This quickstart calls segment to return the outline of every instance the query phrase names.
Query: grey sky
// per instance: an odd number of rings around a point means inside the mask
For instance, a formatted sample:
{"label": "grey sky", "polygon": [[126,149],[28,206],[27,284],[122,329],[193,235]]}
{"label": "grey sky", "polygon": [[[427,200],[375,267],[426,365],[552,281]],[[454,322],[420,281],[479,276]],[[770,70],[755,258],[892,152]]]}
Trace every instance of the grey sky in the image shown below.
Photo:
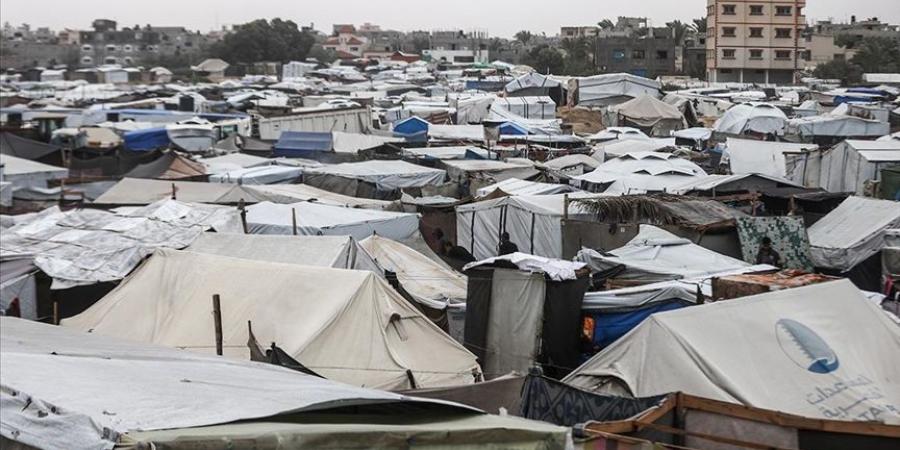
{"label": "grey sky", "polygon": [[[204,31],[228,24],[243,23],[250,19],[281,17],[305,24],[312,22],[318,30],[329,31],[332,23],[375,23],[387,28],[407,31],[417,29],[431,30],[457,27],[467,29],[485,29],[493,36],[509,37],[520,29],[557,34],[561,25],[586,25],[595,23],[604,18],[614,18],[621,15],[649,17],[655,26],[663,26],[666,21],[676,19],[687,21],[705,14],[706,0],[560,0],[550,1],[518,0],[387,0],[174,0],[1,0],[0,5],[0,20],[17,24],[22,22],[54,28],[88,28],[92,19],[102,17],[117,20],[123,27],[137,24],[180,25]],[[876,16],[891,23],[900,23],[900,0],[808,0],[806,12],[808,20],[832,18],[845,21],[853,14],[860,18]]]}

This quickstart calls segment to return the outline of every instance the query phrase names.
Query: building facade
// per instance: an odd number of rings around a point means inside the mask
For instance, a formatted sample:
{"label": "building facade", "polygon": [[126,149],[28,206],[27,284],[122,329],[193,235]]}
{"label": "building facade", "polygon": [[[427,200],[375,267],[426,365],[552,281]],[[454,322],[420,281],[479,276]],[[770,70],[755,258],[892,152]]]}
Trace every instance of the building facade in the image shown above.
{"label": "building facade", "polygon": [[803,10],[807,0],[707,0],[707,80],[714,82],[731,82],[777,84],[789,84],[794,82],[798,72],[804,65],[801,59],[805,50],[802,33],[807,26]]}
{"label": "building facade", "polygon": [[595,38],[594,64],[600,73],[629,73],[644,77],[653,78],[663,75],[672,75],[676,73],[676,43],[669,28],[654,28],[648,30],[648,35],[640,37],[635,36],[625,37],[599,37]]}

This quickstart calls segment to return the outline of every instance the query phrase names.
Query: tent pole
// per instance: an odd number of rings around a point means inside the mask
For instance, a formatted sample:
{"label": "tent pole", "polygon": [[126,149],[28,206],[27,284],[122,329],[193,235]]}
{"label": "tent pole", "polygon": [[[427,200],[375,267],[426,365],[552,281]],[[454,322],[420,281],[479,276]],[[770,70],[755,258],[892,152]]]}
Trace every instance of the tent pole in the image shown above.
{"label": "tent pole", "polygon": [[222,322],[220,300],[219,294],[215,294],[212,296],[213,304],[214,326],[215,330],[215,335],[216,355],[223,356],[223,339]]}
{"label": "tent pole", "polygon": [[243,230],[244,234],[249,234],[248,226],[247,221],[247,214],[245,206],[245,202],[243,198],[241,198],[238,204],[238,208],[241,220]]}
{"label": "tent pole", "polygon": [[292,208],[292,234],[296,236],[298,234],[297,225],[296,211],[295,208]]}

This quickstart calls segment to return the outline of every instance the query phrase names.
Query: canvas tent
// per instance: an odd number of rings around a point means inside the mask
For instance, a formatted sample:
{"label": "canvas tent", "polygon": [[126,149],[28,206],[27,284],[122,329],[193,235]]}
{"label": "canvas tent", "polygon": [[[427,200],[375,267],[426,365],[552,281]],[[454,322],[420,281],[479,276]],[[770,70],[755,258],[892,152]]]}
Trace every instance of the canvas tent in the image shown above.
{"label": "canvas tent", "polygon": [[789,119],[785,134],[797,136],[801,139],[808,140],[825,137],[840,138],[867,138],[884,136],[890,132],[890,124],[885,121],[870,120],[848,115],[821,115],[817,116]]}
{"label": "canvas tent", "polygon": [[716,132],[733,135],[740,135],[750,133],[783,135],[788,120],[784,112],[772,105],[764,103],[741,103],[733,106],[715,122],[714,128]]}
{"label": "canvas tent", "polygon": [[268,166],[254,167],[231,170],[210,175],[209,178],[210,182],[249,185],[284,184],[293,182],[297,180],[302,176],[304,169],[300,167],[273,165]]}
{"label": "canvas tent", "polygon": [[561,88],[560,82],[537,72],[529,72],[518,77],[507,83],[504,89],[508,96],[542,96],[551,95],[551,90],[555,88]]}
{"label": "canvas tent", "polygon": [[124,175],[127,178],[143,178],[168,180],[191,179],[205,178],[207,173],[205,166],[201,163],[187,158],[173,151],[168,151],[155,160],[144,164],[139,165]]}
{"label": "canvas tent", "polygon": [[54,145],[21,137],[9,132],[0,132],[0,154],[9,155],[14,157],[56,165],[61,164],[62,160],[61,155],[61,150],[59,146]]}
{"label": "canvas tent", "polygon": [[313,202],[326,205],[383,210],[390,210],[395,208],[395,202],[348,196],[328,191],[304,184],[277,184],[273,185],[248,185],[242,188],[260,201],[269,201],[275,203],[282,203]]}
{"label": "canvas tent", "polygon": [[868,420],[896,424],[900,422],[896,401],[900,396],[900,386],[895,381],[900,374],[900,329],[849,281],[839,280],[652,315],[631,332],[588,361],[562,381],[592,391],[642,397],[678,391],[711,399],[776,410],[808,417],[845,420]]}
{"label": "canvas tent", "polygon": [[650,95],[643,94],[635,98],[609,108],[610,114],[615,116],[619,126],[632,126],[647,130],[651,136],[669,136],[672,131],[685,128],[686,123],[683,115],[677,108]]}
{"label": "canvas tent", "polygon": [[59,190],[51,190],[48,183],[55,180],[66,179],[70,173],[66,168],[54,166],[5,154],[0,154],[0,166],[2,166],[3,181],[11,183],[13,195],[14,197],[28,199],[34,197],[39,199],[55,192],[56,199],[60,195]]}
{"label": "canvas tent", "polygon": [[518,96],[514,97],[501,97],[496,99],[490,108],[494,108],[498,104],[507,110],[517,115],[527,119],[536,119],[543,120],[556,118],[556,103],[549,96]]}
{"label": "canvas tent", "polygon": [[415,214],[342,207],[312,202],[300,202],[288,204],[277,204],[265,201],[247,207],[247,223],[251,234],[312,235],[345,235],[360,240],[374,234],[397,240],[407,239],[419,230],[419,215]]}
{"label": "canvas tent", "polygon": [[658,81],[624,73],[604,74],[581,78],[573,78],[569,83],[570,96],[574,94],[574,104],[588,106],[601,106],[617,104],[639,96],[643,94],[659,97],[661,85]]}
{"label": "canvas tent", "polygon": [[[317,187],[334,192],[352,196],[371,197],[378,192],[388,192],[405,188],[418,188],[443,184],[446,175],[445,171],[416,165],[404,161],[386,160],[371,160],[355,163],[346,163],[333,165],[306,171],[304,175],[304,182]],[[370,195],[359,195],[373,189]],[[368,190],[362,183],[369,186]]]}
{"label": "canvas tent", "polygon": [[162,199],[170,199],[174,196],[179,201],[199,203],[236,204],[242,200],[249,204],[260,200],[256,196],[241,186],[230,184],[199,182],[145,179],[131,178],[124,178],[93,201],[96,205],[145,205],[156,202]]}
{"label": "canvas tent", "polygon": [[572,186],[561,184],[545,183],[528,181],[515,178],[509,178],[504,180],[478,189],[476,192],[476,197],[485,197],[496,191],[511,195],[547,195],[571,192],[575,190]]}
{"label": "canvas tent", "polygon": [[[786,155],[793,154],[802,154],[809,150],[813,150],[818,147],[814,144],[800,144],[780,142],[772,142],[744,139],[728,138],[726,150],[722,160],[727,160],[732,174],[760,174],[775,177],[792,179],[789,173]],[[803,180],[794,180],[801,184]]]}
{"label": "canvas tent", "polygon": [[881,170],[885,168],[900,165],[900,141],[877,141],[847,140],[821,153],[819,185],[830,192],[852,192],[858,195],[863,195],[866,191],[866,182],[879,180]]}
{"label": "canvas tent", "polygon": [[834,269],[846,272],[878,253],[884,246],[886,230],[900,226],[900,204],[894,201],[873,199],[851,196],[846,199],[835,209],[808,228],[812,259],[815,266]]}
{"label": "canvas tent", "polygon": [[589,173],[571,178],[580,188],[593,192],[603,192],[609,194],[638,194],[650,192],[665,192],[693,178],[707,175],[701,168],[689,160],[680,158],[671,153],[651,152],[629,152],[622,156],[605,162]]}
{"label": "canvas tent", "polygon": [[258,342],[272,342],[301,364],[326,378],[359,386],[388,389],[470,384],[476,380],[480,371],[473,355],[445,334],[398,294],[383,280],[371,272],[282,264],[171,250],[160,250],[113,291],[80,315],[65,320],[62,325],[95,333],[208,353],[214,349],[213,318],[210,312],[212,294],[219,294],[222,300],[223,345],[226,357],[248,359],[249,320]]}
{"label": "canvas tent", "polygon": [[[24,446],[47,449],[174,448],[183,449],[184,445],[221,446],[223,442],[238,442],[264,449],[273,442],[327,442],[348,448],[389,438],[402,442],[429,442],[437,435],[446,440],[446,434],[435,432],[453,429],[454,442],[484,445],[492,441],[523,450],[539,443],[548,449],[561,450],[571,444],[566,429],[516,418],[485,415],[461,405],[354,387],[268,364],[222,358],[80,332],[62,327],[5,317],[0,319],[0,360],[3,364],[0,441],[4,447]],[[368,414],[340,414],[341,410],[349,406]],[[302,421],[290,420],[301,415],[307,416]]]}

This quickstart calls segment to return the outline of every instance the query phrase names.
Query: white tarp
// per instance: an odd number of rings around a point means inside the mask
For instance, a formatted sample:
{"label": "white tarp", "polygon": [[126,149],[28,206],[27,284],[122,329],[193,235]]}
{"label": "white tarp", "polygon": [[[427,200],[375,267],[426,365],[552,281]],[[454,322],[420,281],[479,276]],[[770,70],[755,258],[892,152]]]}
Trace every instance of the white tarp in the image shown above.
{"label": "white tarp", "polygon": [[217,183],[127,178],[123,178],[111,188],[94,200],[94,204],[107,205],[146,205],[164,199],[172,199],[174,190],[175,198],[180,201],[198,203],[226,203],[235,204],[242,200],[249,204],[260,200],[240,185]]}
{"label": "white tarp", "polygon": [[671,153],[653,152],[630,152],[620,157],[607,161],[600,165],[592,172],[572,178],[574,184],[585,190],[610,194],[642,194],[648,192],[658,192],[667,191],[679,185],[683,184],[691,178],[705,176],[703,169],[687,159],[680,158]]}
{"label": "white tarp", "polygon": [[309,170],[305,173],[323,175],[328,175],[360,180],[375,184],[379,190],[387,190],[434,185],[439,185],[443,183],[446,175],[445,171],[421,166],[402,161],[386,160],[370,160],[361,162],[337,164],[320,168]]}
{"label": "white tarp", "polygon": [[817,144],[798,144],[782,142],[773,142],[743,139],[728,138],[727,145],[723,159],[727,160],[732,174],[762,174],[782,178],[787,177],[785,153],[802,153],[808,150],[813,150],[817,148]]}
{"label": "white tarp", "polygon": [[273,165],[270,166],[254,167],[235,169],[213,174],[209,176],[209,181],[215,183],[225,183],[247,185],[260,185],[289,183],[298,179],[303,173],[304,169],[299,167],[288,167]]}
{"label": "white tarp", "polygon": [[644,94],[650,95],[658,98],[660,94],[661,84],[657,81],[625,73],[605,74],[582,78],[575,78],[570,81],[570,88],[573,81],[575,88],[575,105],[603,105],[619,103],[628,99]]}
{"label": "white tarp", "polygon": [[506,84],[504,91],[508,93],[514,93],[523,90],[529,90],[537,88],[542,89],[548,89],[561,86],[559,82],[546,76],[536,72],[530,72],[520,76]]}
{"label": "white tarp", "polygon": [[3,181],[11,183],[12,196],[18,197],[28,191],[34,190],[38,192],[48,189],[48,181],[68,178],[69,172],[66,168],[54,166],[5,154],[0,154],[0,166],[2,170]]}
{"label": "white tarp", "polygon": [[438,309],[464,304],[467,294],[467,277],[453,270],[438,264],[419,252],[399,242],[378,235],[374,235],[362,240],[359,244],[381,267],[395,273],[402,286],[414,299],[431,308]]}
{"label": "white tarp", "polygon": [[397,138],[389,136],[383,136],[367,134],[334,131],[332,134],[333,150],[337,153],[343,153],[356,154],[360,151],[379,147],[388,143],[400,143],[406,141],[402,138]]}
{"label": "white tarp", "polygon": [[480,147],[468,146],[445,146],[440,147],[424,147],[406,148],[401,151],[405,158],[415,159],[452,160],[465,159],[467,154],[473,153],[484,159],[488,159],[490,155],[489,151]]}
{"label": "white tarp", "polygon": [[900,226],[900,203],[888,200],[881,200],[852,196],[844,200],[840,205],[810,227],[808,231],[812,259],[815,266],[847,271],[876,253],[883,248],[886,230]]}
{"label": "white tarp", "polygon": [[204,231],[211,229],[221,232],[243,232],[238,211],[233,208],[209,205],[189,204],[171,200],[164,200],[141,208],[127,208],[114,212],[86,209],[61,212],[58,207],[49,208],[4,231],[0,249],[0,258],[33,257],[35,265],[53,279],[52,289],[61,289],[122,279],[147,256],[160,248],[185,248]]}
{"label": "white tarp", "polygon": [[575,190],[572,186],[559,184],[534,182],[523,180],[516,178],[510,178],[478,189],[476,192],[476,197],[484,197],[498,190],[510,195],[545,195],[565,193]]}
{"label": "white tarp", "polygon": [[671,122],[671,126],[677,128],[683,128],[685,123],[684,117],[680,111],[676,107],[657,99],[656,96],[642,94],[635,98],[626,102],[609,107],[609,111],[642,127],[653,127],[662,121]]}
{"label": "white tarp", "polygon": [[459,125],[433,124],[429,124],[428,129],[428,137],[434,140],[465,141],[480,142],[484,141],[484,129],[482,125],[471,125],[463,124]]}
{"label": "white tarp", "polygon": [[380,210],[393,208],[394,202],[388,201],[354,197],[328,191],[304,184],[279,184],[275,185],[258,185],[246,186],[244,189],[260,201],[269,201],[275,203],[281,203],[314,202],[326,205],[351,207]]}
{"label": "white tarp", "polygon": [[540,274],[511,270],[494,270],[492,281],[487,330],[485,338],[486,354],[484,371],[486,379],[492,379],[515,371],[521,373],[526,372],[536,364],[541,348],[540,339],[546,293],[546,282]]}
{"label": "white tarp", "polygon": [[261,202],[247,208],[247,221],[250,234],[276,234],[289,235],[294,234],[294,218],[296,218],[296,235],[341,235],[351,236],[358,240],[364,239],[372,234],[376,234],[397,240],[406,239],[418,231],[419,221],[419,214],[402,213],[358,208],[351,208],[306,202],[301,202],[290,204],[277,204],[269,202]]}
{"label": "white tarp", "polygon": [[870,180],[879,180],[881,170],[886,167],[900,165],[900,141],[879,141],[847,140],[830,149],[824,151],[821,155],[819,181],[822,187],[830,192],[851,192],[861,196],[865,191],[866,182]]}
{"label": "white tarp", "polygon": [[244,168],[267,166],[276,163],[277,160],[273,159],[256,156],[243,153],[231,153],[225,155],[199,159],[198,161],[204,164],[207,168],[207,173],[217,173]]}
{"label": "white tarp", "polygon": [[638,235],[623,246],[603,254],[595,250],[583,248],[575,259],[584,262],[594,271],[601,272],[619,266],[625,266],[625,271],[614,276],[618,279],[629,280],[644,283],[649,283],[670,280],[699,278],[704,279],[713,277],[724,272],[733,273],[748,271],[775,270],[773,266],[753,266],[743,261],[714,252],[652,225],[640,225]]}
{"label": "white tarp", "polygon": [[464,271],[484,265],[493,265],[499,261],[503,261],[515,265],[521,271],[544,274],[554,281],[573,280],[577,278],[576,272],[586,266],[584,262],[570,261],[543,257],[520,252],[516,252],[510,254],[502,255],[468,263],[463,269]]}
{"label": "white tarp", "polygon": [[689,303],[696,303],[698,299],[697,293],[699,288],[697,284],[679,280],[677,281],[666,281],[637,286],[602,291],[586,292],[582,305],[582,310],[595,311],[625,311],[637,309],[661,302],[676,300]]}
{"label": "white tarp", "polygon": [[310,266],[372,271],[382,277],[384,271],[361,246],[351,236],[306,236],[250,235],[227,233],[203,233],[185,250],[197,253],[203,253],[247,259],[271,262],[296,264]]}
{"label": "white tarp", "polygon": [[283,264],[172,250],[159,250],[117,288],[81,314],[63,321],[63,325],[100,334],[208,353],[213,352],[215,344],[211,297],[215,294],[221,295],[224,356],[248,359],[248,320],[259,343],[274,343],[297,361],[326,378],[359,386],[388,389],[412,388],[407,371],[411,373],[418,387],[472,384],[479,369],[474,356],[442,331],[382,279],[370,272]]}
{"label": "white tarp", "polygon": [[715,122],[714,127],[716,132],[736,135],[740,135],[746,132],[753,132],[763,134],[770,134],[783,135],[787,122],[787,117],[781,110],[774,106],[764,103],[742,103],[734,106]]}
{"label": "white tarp", "polygon": [[351,386],[303,374],[271,364],[235,360],[139,343],[20,319],[0,317],[0,362],[3,366],[0,396],[0,436],[37,448],[52,449],[111,449],[123,433],[131,431],[175,429],[228,423],[331,408],[340,405],[366,405],[416,403],[418,407],[437,402]]}
{"label": "white tarp", "polygon": [[502,177],[504,173],[511,173],[515,175],[529,177],[533,172],[533,163],[527,160],[523,161],[516,160],[510,161],[505,161],[481,159],[462,159],[458,160],[442,160],[442,163],[446,170],[450,180],[461,182],[473,176],[482,175],[498,176]]}
{"label": "white tarp", "polygon": [[850,116],[821,115],[817,116],[789,119],[786,134],[796,135],[802,138],[821,136],[852,137],[877,137],[890,133],[890,123]]}
{"label": "white tarp", "polygon": [[900,424],[900,344],[900,329],[847,279],[654,314],[625,336],[595,356],[562,381],[584,389],[641,397],[677,392],[804,416],[837,420],[867,420]]}
{"label": "white tarp", "polygon": [[552,120],[556,120],[556,104],[549,96],[524,96],[522,97],[501,97],[496,99],[491,107],[492,109],[499,105],[512,113],[527,119]]}

